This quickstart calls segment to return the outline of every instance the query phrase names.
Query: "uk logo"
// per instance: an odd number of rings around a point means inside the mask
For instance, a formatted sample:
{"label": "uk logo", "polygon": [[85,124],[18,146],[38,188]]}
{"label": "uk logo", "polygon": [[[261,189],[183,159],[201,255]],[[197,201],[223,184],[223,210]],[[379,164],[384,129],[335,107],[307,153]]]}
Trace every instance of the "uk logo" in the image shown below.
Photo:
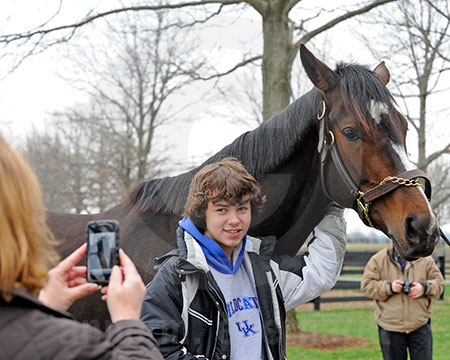
{"label": "uk logo", "polygon": [[248,320],[245,320],[241,322],[236,322],[236,323],[238,330],[244,334],[244,337],[249,337],[255,335],[259,333],[259,331],[254,329],[255,324],[248,324]]}

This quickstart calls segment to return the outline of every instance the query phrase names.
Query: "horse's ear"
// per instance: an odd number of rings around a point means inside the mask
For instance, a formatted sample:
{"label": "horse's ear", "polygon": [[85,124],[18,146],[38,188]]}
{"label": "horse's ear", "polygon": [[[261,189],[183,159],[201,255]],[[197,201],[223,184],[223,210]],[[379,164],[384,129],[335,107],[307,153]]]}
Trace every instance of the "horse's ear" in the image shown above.
{"label": "horse's ear", "polygon": [[308,50],[304,44],[300,44],[300,57],[304,68],[308,76],[315,86],[319,90],[324,94],[332,89],[336,86],[338,78],[334,71],[317,58]]}
{"label": "horse's ear", "polygon": [[390,79],[390,73],[386,66],[384,61],[382,61],[374,70],[374,71],[382,81],[385,84],[383,85],[387,85]]}

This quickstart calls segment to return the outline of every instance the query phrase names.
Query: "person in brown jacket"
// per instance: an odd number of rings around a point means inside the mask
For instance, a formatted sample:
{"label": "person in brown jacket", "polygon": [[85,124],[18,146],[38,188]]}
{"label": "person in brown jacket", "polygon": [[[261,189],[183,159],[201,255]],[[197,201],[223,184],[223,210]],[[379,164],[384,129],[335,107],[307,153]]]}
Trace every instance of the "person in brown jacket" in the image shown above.
{"label": "person in brown jacket", "polygon": [[378,323],[379,339],[384,360],[406,360],[408,348],[411,360],[425,360],[432,359],[432,335],[430,323],[431,299],[437,297],[442,293],[444,286],[444,279],[431,255],[411,262],[401,259],[392,244],[371,257],[365,268],[361,284],[361,290],[369,297],[373,298],[376,302],[375,319]]}
{"label": "person in brown jacket", "polygon": [[76,265],[86,253],[86,245],[82,246],[50,270],[48,269],[59,261],[54,246],[54,241],[47,226],[41,190],[37,180],[27,163],[0,137],[0,359],[137,359],[163,360],[162,356],[158,349],[153,335],[139,318],[145,287],[133,263],[121,249],[119,253],[122,269],[115,265],[112,271],[109,286],[102,289],[113,324],[104,332],[90,325],[74,321],[69,314],[65,312],[74,301],[83,296],[98,290],[98,285],[86,282],[86,267]]}

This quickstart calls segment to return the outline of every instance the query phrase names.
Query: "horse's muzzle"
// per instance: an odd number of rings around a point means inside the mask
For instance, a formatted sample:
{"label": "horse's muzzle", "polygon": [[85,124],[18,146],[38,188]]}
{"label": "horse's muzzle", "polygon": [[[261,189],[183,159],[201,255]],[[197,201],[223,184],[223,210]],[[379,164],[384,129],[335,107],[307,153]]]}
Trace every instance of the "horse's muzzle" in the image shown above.
{"label": "horse's muzzle", "polygon": [[403,258],[409,261],[422,257],[431,255],[440,238],[439,233],[439,227],[435,217],[420,217],[413,213],[405,217],[404,226],[404,232],[406,240],[403,246],[397,243],[399,251]]}

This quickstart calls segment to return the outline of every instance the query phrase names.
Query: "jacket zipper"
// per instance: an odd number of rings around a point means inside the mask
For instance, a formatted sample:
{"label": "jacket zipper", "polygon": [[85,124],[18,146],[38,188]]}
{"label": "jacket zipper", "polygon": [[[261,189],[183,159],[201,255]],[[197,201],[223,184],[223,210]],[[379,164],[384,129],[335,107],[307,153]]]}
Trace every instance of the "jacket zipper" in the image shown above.
{"label": "jacket zipper", "polygon": [[[214,358],[214,355],[216,351],[217,340],[220,326],[220,311],[218,311],[217,318],[217,323],[215,339],[214,346],[212,354],[212,358]],[[216,289],[208,282],[209,288],[214,292],[216,297],[220,302],[222,306],[222,310],[223,308],[226,312],[226,306],[223,302],[222,299]],[[216,301],[216,306],[217,304],[217,299]]]}

